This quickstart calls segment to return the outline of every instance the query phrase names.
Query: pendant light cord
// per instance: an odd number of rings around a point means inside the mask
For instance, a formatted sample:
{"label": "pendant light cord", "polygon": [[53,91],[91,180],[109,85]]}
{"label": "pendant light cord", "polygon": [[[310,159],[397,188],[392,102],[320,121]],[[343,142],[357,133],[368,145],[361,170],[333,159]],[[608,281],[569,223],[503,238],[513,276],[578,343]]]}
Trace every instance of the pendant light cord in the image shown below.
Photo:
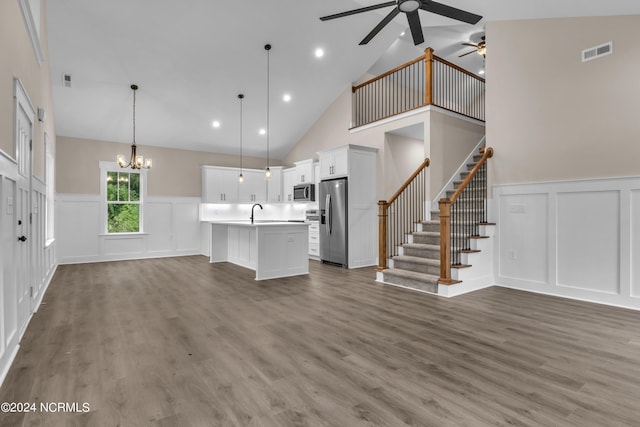
{"label": "pendant light cord", "polygon": [[244,95],[239,93],[238,97],[240,100],[240,174],[242,175],[243,164],[242,161],[243,160],[242,155],[242,147],[243,137],[242,133],[243,115],[243,101]]}
{"label": "pendant light cord", "polygon": [[270,51],[272,45],[268,44],[264,46],[267,51],[267,170],[269,170],[269,150],[270,128]]}
{"label": "pendant light cord", "polygon": [[136,129],[136,92],[138,87],[135,85],[130,86],[133,90],[133,144],[135,147],[136,143],[135,139]]}

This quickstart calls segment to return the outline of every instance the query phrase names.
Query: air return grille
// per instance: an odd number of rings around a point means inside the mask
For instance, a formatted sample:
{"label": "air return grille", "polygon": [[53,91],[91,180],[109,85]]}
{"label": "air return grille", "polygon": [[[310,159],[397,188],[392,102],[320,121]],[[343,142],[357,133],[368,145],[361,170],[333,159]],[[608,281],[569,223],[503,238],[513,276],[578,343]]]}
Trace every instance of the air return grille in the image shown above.
{"label": "air return grille", "polygon": [[609,43],[604,44],[591,48],[582,51],[582,62],[584,62],[604,56],[611,54],[613,51],[613,47],[612,42],[607,42]]}

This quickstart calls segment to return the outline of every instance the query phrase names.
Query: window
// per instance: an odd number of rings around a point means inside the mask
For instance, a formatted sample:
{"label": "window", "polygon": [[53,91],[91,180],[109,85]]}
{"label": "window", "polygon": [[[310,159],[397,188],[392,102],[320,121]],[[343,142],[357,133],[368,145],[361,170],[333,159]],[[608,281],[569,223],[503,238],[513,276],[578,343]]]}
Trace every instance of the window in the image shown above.
{"label": "window", "polygon": [[140,177],[139,173],[109,171],[106,178],[107,182],[107,233],[127,233],[140,231]]}
{"label": "window", "polygon": [[143,233],[143,208],[146,191],[145,181],[146,177],[146,170],[141,171],[128,169],[120,169],[115,162],[100,162],[102,213],[103,223],[102,227],[103,233],[109,234],[124,233]]}

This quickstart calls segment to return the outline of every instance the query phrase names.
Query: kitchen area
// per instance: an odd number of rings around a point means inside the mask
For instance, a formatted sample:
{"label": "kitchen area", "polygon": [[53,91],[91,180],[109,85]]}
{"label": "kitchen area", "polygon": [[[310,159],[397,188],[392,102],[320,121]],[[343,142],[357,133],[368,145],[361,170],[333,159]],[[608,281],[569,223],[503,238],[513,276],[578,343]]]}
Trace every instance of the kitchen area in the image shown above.
{"label": "kitchen area", "polygon": [[299,160],[291,167],[270,167],[271,176],[265,180],[265,170],[242,170],[242,182],[238,181],[239,169],[212,165],[202,166],[202,202],[200,208],[200,220],[205,225],[211,263],[230,262],[256,271],[256,280],[309,274],[309,259],[349,268],[376,265],[377,258],[376,149],[353,145],[346,145],[318,152],[318,159]]}

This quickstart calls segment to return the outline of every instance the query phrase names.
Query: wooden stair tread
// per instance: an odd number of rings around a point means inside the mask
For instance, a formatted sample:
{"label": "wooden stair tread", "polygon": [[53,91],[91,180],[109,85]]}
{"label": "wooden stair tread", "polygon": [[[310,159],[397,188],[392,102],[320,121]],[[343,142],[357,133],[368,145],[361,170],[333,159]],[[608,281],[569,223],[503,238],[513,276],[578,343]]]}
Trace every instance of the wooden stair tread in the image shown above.
{"label": "wooden stair tread", "polygon": [[451,268],[454,269],[458,269],[469,268],[473,266],[469,264],[458,264],[456,265],[451,265]]}

